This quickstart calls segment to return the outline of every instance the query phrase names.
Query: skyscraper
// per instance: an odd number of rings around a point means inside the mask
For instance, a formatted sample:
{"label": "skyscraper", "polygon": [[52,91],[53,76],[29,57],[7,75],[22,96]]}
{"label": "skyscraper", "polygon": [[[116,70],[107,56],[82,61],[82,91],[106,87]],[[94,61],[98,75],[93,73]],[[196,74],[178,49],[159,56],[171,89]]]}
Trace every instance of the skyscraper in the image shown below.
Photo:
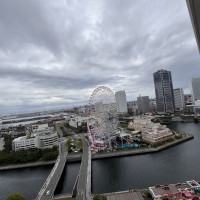
{"label": "skyscraper", "polygon": [[178,89],[174,89],[174,98],[175,108],[180,109],[180,108],[184,108],[185,106],[185,100],[184,93],[182,88],[176,88]]}
{"label": "skyscraper", "polygon": [[120,113],[127,113],[127,106],[126,95],[125,91],[119,91],[115,93],[116,102],[117,106],[117,112]]}
{"label": "skyscraper", "polygon": [[194,101],[200,100],[200,78],[193,78],[191,82],[191,93],[193,101],[194,104],[196,102]]}
{"label": "skyscraper", "polygon": [[137,104],[140,115],[141,114],[149,113],[150,111],[150,107],[149,96],[140,96],[140,94],[138,98],[137,96]]}
{"label": "skyscraper", "polygon": [[155,89],[157,108],[157,112],[160,113],[170,113],[174,111],[174,101],[173,86],[172,81],[171,72],[166,70],[160,69],[162,70],[159,70],[153,74],[154,80]]}

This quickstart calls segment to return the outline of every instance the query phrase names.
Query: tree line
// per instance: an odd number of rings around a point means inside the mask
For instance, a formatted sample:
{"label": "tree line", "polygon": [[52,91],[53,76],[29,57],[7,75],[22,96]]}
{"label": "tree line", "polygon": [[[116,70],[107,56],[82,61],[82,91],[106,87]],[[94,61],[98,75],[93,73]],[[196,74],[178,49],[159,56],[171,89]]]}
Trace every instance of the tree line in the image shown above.
{"label": "tree line", "polygon": [[17,164],[30,162],[41,161],[47,161],[54,160],[57,158],[58,154],[58,147],[56,146],[52,147],[54,148],[48,149],[40,149],[34,148],[36,149],[21,150],[14,152],[5,152],[7,151],[0,152],[0,165],[4,165]]}

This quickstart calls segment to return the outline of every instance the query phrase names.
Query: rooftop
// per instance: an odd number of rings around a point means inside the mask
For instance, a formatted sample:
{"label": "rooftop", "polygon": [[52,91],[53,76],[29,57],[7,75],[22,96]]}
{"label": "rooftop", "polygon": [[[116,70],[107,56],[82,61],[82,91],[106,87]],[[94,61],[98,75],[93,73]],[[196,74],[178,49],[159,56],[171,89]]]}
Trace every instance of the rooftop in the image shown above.
{"label": "rooftop", "polygon": [[107,200],[144,200],[144,199],[141,194],[140,192],[130,192],[128,193],[124,193],[111,195],[107,196]]}
{"label": "rooftop", "polygon": [[22,141],[26,139],[26,136],[20,136],[22,137],[15,138],[13,141],[13,142]]}
{"label": "rooftop", "polygon": [[157,196],[165,194],[172,194],[177,193],[179,192],[176,186],[172,184],[168,184],[170,185],[156,185],[155,187],[151,187],[148,189],[151,189],[155,196]]}

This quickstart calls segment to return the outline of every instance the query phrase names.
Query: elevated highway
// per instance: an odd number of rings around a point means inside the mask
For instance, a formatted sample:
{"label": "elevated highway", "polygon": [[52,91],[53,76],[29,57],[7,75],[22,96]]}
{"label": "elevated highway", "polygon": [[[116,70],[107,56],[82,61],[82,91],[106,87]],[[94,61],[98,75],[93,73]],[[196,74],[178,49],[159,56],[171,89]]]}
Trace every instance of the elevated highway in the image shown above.
{"label": "elevated highway", "polygon": [[72,197],[76,197],[76,200],[91,200],[91,151],[90,146],[88,142],[85,138],[82,138],[83,150],[83,152],[81,164],[79,173],[77,177],[76,184],[75,182],[74,188],[72,193]]}
{"label": "elevated highway", "polygon": [[54,192],[62,174],[63,170],[65,166],[67,155],[68,153],[66,144],[66,140],[62,138],[60,139],[59,148],[59,154],[55,164],[51,172],[43,185],[36,198],[34,199],[37,200],[48,200],[53,198]]}

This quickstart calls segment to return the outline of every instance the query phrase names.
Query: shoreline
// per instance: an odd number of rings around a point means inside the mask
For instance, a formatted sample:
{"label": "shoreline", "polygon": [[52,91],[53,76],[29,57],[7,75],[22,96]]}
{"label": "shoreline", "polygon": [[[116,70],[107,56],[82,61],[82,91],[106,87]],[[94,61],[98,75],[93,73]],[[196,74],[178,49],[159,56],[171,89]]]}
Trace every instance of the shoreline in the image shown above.
{"label": "shoreline", "polygon": [[[187,134],[187,136],[183,138],[177,140],[163,145],[155,148],[152,147],[148,148],[144,148],[131,150],[127,150],[121,151],[111,152],[99,154],[92,154],[92,160],[102,159],[107,158],[115,157],[119,157],[131,155],[137,155],[141,154],[154,153],[164,150],[182,143],[190,140],[194,138],[195,137],[191,134]],[[68,155],[67,161],[68,163],[72,162],[76,162],[81,161],[81,154],[77,154],[79,155]]]}
{"label": "shoreline", "polygon": [[[194,138],[195,137],[191,134],[187,134],[187,136],[183,138],[177,140],[163,145],[155,148],[151,147],[150,148],[146,148],[130,150],[119,151],[115,152],[111,152],[99,154],[92,154],[92,160],[103,159],[109,158],[126,156],[133,155],[137,155],[151,153],[155,153],[164,150],[182,143],[190,140]],[[28,163],[13,165],[2,166],[0,167],[0,171],[7,170],[22,168],[32,167],[39,166],[43,166],[53,164],[55,163],[55,159],[54,161],[52,161],[34,162]],[[69,163],[76,162],[80,162],[82,158],[82,154],[70,154],[72,155],[68,155],[67,160],[66,162]]]}
{"label": "shoreline", "polygon": [[33,162],[20,164],[12,165],[1,166],[0,169],[0,171],[9,170],[15,169],[26,168],[38,166],[43,166],[48,165],[55,164],[56,160],[52,160],[54,161],[43,161]]}

